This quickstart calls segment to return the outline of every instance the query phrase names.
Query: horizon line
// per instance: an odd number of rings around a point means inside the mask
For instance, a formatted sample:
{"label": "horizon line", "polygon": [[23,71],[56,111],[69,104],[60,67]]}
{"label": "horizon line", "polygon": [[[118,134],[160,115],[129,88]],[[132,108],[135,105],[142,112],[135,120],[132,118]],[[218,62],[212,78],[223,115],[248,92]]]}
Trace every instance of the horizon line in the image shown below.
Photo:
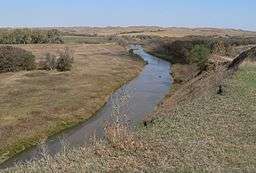
{"label": "horizon line", "polygon": [[51,25],[46,25],[48,26],[0,26],[0,29],[13,29],[18,28],[16,29],[33,28],[31,29],[36,28],[120,28],[139,27],[152,27],[168,29],[168,28],[191,29],[213,29],[228,30],[232,30],[248,32],[256,32],[256,29],[247,29],[231,27],[221,27],[215,26],[217,27],[209,26],[169,26],[151,25],[94,25],[96,26],[90,25],[59,25],[55,26]]}

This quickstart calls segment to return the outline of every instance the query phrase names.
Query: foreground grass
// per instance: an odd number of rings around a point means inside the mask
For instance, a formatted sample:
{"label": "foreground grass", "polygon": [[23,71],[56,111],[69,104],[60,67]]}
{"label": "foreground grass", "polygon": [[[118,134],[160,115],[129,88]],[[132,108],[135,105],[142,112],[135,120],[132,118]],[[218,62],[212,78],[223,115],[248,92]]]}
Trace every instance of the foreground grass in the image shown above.
{"label": "foreground grass", "polygon": [[25,165],[20,165],[14,168],[8,170],[5,172],[112,172],[116,171],[137,172],[141,171],[150,172],[241,172],[245,171],[253,173],[256,169],[256,107],[256,65],[248,64],[241,67],[234,77],[225,81],[224,95],[218,95],[210,91],[208,95],[199,96],[190,102],[183,101],[174,109],[168,106],[171,98],[165,100],[165,102],[154,114],[158,117],[153,123],[146,127],[139,127],[137,131],[133,133],[118,125],[107,129],[107,141],[94,142],[92,146],[64,152],[54,158],[46,156],[44,159]]}
{"label": "foreground grass", "polygon": [[45,53],[49,52],[54,54],[68,46],[74,51],[75,62],[71,72],[39,71],[8,73],[0,74],[0,162],[29,147],[45,139],[50,135],[72,126],[91,117],[96,111],[102,107],[111,93],[124,84],[136,76],[140,71],[143,65],[142,62],[136,61],[126,55],[126,51],[121,47],[114,44],[84,45],[79,45],[20,45],[19,46],[32,52],[36,55],[38,59],[42,58]]}

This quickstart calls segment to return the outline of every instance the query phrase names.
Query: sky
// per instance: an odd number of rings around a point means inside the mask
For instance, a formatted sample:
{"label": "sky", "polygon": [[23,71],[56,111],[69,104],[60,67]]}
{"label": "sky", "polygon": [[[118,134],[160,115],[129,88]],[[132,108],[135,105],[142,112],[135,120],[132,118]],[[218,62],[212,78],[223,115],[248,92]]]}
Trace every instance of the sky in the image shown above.
{"label": "sky", "polygon": [[179,27],[207,27],[230,28],[252,30],[256,31],[256,0],[7,0],[2,0],[0,7],[0,27],[26,27],[59,26],[133,26],[137,25],[150,26]]}

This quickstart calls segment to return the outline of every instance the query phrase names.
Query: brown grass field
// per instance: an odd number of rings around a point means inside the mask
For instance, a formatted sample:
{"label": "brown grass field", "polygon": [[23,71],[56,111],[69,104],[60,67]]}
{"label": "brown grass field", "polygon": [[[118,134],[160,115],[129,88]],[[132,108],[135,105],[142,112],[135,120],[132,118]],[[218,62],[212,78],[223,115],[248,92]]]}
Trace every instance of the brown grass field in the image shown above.
{"label": "brown grass field", "polygon": [[240,36],[247,37],[256,36],[256,32],[247,31],[231,29],[206,28],[191,28],[167,27],[167,28],[151,26],[132,26],[128,27],[107,27],[103,28],[95,27],[77,27],[57,28],[62,31],[73,34],[95,35],[101,36],[118,35],[147,35],[151,36],[170,37],[182,37],[194,35],[195,36]]}
{"label": "brown grass field", "polygon": [[115,44],[79,45],[24,45],[18,46],[33,52],[39,60],[46,52],[55,53],[63,49],[67,46],[71,48],[74,52],[75,61],[71,72],[43,71],[38,71],[10,73],[6,73],[0,74],[0,161],[5,159],[19,152],[43,139],[47,138],[48,136],[74,125],[79,122],[84,121],[93,115],[98,109],[102,107],[110,94],[122,85],[136,76],[142,68],[143,63],[128,57],[125,49]]}

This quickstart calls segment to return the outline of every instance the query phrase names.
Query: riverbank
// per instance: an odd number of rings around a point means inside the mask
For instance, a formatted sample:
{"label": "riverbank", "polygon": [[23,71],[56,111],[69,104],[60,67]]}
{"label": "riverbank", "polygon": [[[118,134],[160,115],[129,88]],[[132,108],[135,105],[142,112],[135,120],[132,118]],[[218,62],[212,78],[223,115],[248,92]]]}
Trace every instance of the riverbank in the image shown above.
{"label": "riverbank", "polygon": [[37,71],[0,74],[1,77],[0,82],[1,86],[0,97],[0,162],[5,160],[24,150],[45,140],[50,136],[86,120],[95,114],[106,102],[111,94],[116,90],[139,74],[143,67],[143,62],[129,57],[128,52],[120,46],[113,44],[108,44],[88,45],[84,44],[54,45],[16,45],[34,53],[38,59],[42,58],[45,53],[56,53],[66,47],[71,48],[74,52],[74,65],[71,71],[62,73],[53,71]]}

